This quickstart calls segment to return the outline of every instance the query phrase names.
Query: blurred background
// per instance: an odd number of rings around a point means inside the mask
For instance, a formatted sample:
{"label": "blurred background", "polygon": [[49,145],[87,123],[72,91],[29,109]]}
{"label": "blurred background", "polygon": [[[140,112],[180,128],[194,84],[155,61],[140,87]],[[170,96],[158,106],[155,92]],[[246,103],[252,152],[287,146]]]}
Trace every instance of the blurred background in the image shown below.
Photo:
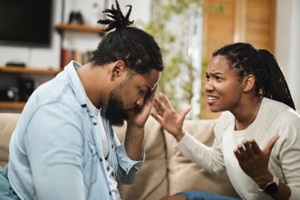
{"label": "blurred background", "polygon": [[[179,110],[191,104],[193,108],[188,117],[193,119],[202,118],[216,118],[219,113],[211,113],[207,108],[205,95],[203,89],[206,66],[212,52],[226,44],[234,42],[249,42],[257,48],[267,49],[273,53],[280,65],[290,87],[297,109],[300,109],[300,79],[296,76],[300,75],[300,54],[300,1],[295,0],[144,0],[118,0],[123,13],[127,13],[128,9],[127,5],[133,5],[130,20],[134,20],[134,26],[144,29],[155,37],[162,49],[166,68],[163,73],[159,88],[169,96],[175,108]],[[103,36],[102,27],[97,24],[97,19],[105,17],[101,11],[111,6],[116,1],[108,0],[45,0],[41,3],[37,0],[0,0],[0,112],[21,112],[24,104],[36,87],[54,77],[72,58],[83,64],[88,60],[91,51],[95,49]]]}

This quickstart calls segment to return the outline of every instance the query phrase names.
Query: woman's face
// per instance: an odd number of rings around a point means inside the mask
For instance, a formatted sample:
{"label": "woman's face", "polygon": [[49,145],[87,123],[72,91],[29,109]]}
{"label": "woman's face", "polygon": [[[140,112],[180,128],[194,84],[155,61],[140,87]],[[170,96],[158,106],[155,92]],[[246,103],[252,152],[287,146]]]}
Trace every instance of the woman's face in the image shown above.
{"label": "woman's face", "polygon": [[207,97],[207,103],[209,107],[212,112],[218,112],[228,110],[230,111],[234,109],[238,106],[242,96],[243,92],[243,84],[242,80],[238,75],[238,70],[231,66],[230,63],[225,56],[215,56],[209,61],[207,71],[206,73],[207,81],[205,85],[205,89]]}

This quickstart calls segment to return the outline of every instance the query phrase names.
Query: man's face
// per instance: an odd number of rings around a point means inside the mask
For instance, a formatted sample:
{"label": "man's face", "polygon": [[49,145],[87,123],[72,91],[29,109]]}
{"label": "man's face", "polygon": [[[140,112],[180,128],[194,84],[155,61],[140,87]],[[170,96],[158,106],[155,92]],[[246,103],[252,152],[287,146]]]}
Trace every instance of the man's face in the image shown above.
{"label": "man's face", "polygon": [[119,95],[122,89],[122,87],[119,87],[115,89],[110,93],[108,103],[105,114],[107,119],[110,121],[111,125],[118,126],[122,126],[124,123],[124,119],[125,121],[128,117],[127,113],[123,106],[124,104],[120,96]]}
{"label": "man's face", "polygon": [[106,109],[106,117],[112,125],[117,126],[121,126],[124,124],[124,120],[128,120],[128,112],[133,112],[138,113],[141,109],[147,100],[147,99],[157,84],[158,82],[160,73],[156,70],[152,70],[149,74],[144,75],[136,74],[130,75],[124,80],[114,89],[110,92],[108,102]]}

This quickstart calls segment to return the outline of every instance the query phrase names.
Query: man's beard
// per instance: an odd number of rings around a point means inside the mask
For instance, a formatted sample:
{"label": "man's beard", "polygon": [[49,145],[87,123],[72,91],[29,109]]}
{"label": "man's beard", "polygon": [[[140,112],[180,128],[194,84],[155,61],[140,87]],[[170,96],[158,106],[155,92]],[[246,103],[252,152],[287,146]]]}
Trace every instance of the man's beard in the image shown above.
{"label": "man's beard", "polygon": [[122,100],[121,99],[120,101],[116,94],[116,91],[112,91],[109,96],[108,106],[107,107],[105,112],[105,116],[113,126],[123,126],[124,122],[124,120],[126,120],[128,119],[128,115],[126,111],[124,109]]}

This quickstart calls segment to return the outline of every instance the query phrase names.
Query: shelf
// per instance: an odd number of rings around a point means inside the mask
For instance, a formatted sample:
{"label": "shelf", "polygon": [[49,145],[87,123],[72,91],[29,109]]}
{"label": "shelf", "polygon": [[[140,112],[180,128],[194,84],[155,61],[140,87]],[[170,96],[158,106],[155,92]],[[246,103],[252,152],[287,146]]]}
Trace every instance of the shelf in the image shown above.
{"label": "shelf", "polygon": [[65,31],[75,31],[80,32],[95,33],[104,34],[103,28],[105,27],[101,26],[91,26],[82,24],[70,23],[72,24],[65,23],[61,23],[57,25],[56,24],[55,29],[60,32]]}
{"label": "shelf", "polygon": [[[41,75],[54,76],[63,70],[61,69],[50,69],[32,68],[24,67],[6,66],[0,66],[0,73],[21,74],[30,74]],[[10,101],[0,101],[0,109],[19,110],[19,111],[23,109],[25,105],[26,102]]]}
{"label": "shelf", "polygon": [[27,74],[31,74],[48,75],[55,75],[61,71],[61,69],[47,69],[33,68],[23,67],[5,66],[0,66],[0,73],[14,73]]}
{"label": "shelf", "polygon": [[22,110],[24,107],[26,103],[27,102],[12,102],[4,101],[0,101],[0,109],[9,109],[18,110]]}

